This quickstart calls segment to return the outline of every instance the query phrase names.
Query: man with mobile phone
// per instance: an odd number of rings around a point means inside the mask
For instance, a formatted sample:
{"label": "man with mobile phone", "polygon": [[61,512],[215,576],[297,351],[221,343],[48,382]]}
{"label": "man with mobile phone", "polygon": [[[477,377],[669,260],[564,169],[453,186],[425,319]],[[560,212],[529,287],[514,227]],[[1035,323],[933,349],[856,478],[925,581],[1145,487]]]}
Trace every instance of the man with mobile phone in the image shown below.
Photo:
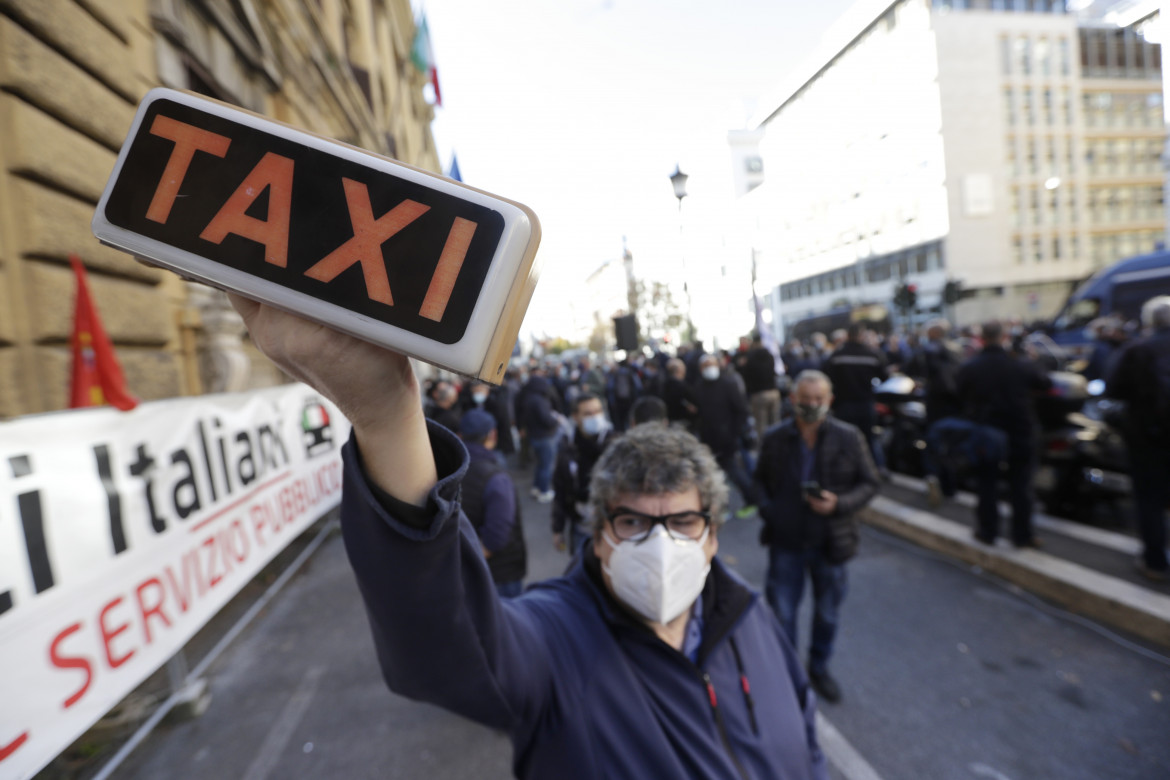
{"label": "man with mobile phone", "polygon": [[807,575],[812,580],[814,609],[808,659],[809,680],[824,700],[836,703],[841,697],[840,687],[828,671],[838,620],[838,612],[847,590],[846,562],[856,554],[859,536],[856,513],[875,496],[881,481],[863,436],[857,428],[828,414],[833,398],[831,380],[821,371],[805,370],[797,376],[791,396],[796,417],[771,430],[762,443],[755,476],[764,496],[759,511],[764,523],[760,541],[770,547],[765,594],[795,648],[797,644],[796,619]]}

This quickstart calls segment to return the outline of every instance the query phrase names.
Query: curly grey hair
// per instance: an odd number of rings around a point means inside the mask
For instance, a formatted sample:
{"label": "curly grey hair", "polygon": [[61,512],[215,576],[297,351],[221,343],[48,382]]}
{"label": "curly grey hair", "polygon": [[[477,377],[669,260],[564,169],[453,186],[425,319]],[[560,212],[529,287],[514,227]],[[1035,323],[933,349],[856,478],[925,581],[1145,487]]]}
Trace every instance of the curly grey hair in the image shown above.
{"label": "curly grey hair", "polygon": [[714,524],[721,524],[728,499],[728,489],[725,477],[707,446],[682,429],[657,424],[636,425],[608,446],[594,467],[591,478],[589,509],[595,533],[600,531],[604,519],[621,494],[657,495],[685,491],[693,486],[698,488],[701,506],[710,513]]}

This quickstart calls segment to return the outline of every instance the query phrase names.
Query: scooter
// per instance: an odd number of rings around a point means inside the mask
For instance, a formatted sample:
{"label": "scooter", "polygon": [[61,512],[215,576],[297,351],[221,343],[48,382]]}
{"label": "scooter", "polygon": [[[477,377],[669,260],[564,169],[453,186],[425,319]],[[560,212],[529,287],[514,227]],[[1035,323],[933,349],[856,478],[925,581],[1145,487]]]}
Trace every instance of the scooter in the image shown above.
{"label": "scooter", "polygon": [[887,466],[893,471],[915,476],[924,476],[923,452],[926,448],[926,410],[922,391],[911,377],[900,374],[894,374],[874,388],[878,439],[886,455]]}
{"label": "scooter", "polygon": [[1089,383],[1079,374],[1055,371],[1048,373],[1054,384],[1048,395],[1037,400],[1036,408],[1040,423],[1040,466],[1035,485],[1038,496],[1049,514],[1079,519],[1089,519],[1097,507],[1104,503],[1112,504],[1130,494],[1132,487],[1129,471],[1128,454],[1117,424],[1123,408],[1119,403],[1103,397],[1104,383],[1099,380]]}

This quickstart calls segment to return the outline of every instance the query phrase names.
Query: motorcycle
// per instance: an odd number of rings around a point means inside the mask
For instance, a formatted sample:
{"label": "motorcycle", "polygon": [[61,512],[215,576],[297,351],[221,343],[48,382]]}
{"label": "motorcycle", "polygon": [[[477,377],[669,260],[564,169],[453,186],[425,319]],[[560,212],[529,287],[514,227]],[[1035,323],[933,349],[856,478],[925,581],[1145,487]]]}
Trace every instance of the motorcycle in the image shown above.
{"label": "motorcycle", "polygon": [[913,476],[924,476],[923,452],[926,448],[926,410],[922,391],[910,376],[895,374],[874,387],[875,406],[877,419],[875,431],[885,454],[888,469]]}
{"label": "motorcycle", "polygon": [[1054,385],[1048,394],[1037,401],[1036,408],[1040,424],[1040,443],[1039,468],[1035,485],[1037,494],[1048,513],[1078,519],[1089,518],[1102,503],[1110,505],[1130,494],[1131,484],[1127,451],[1118,426],[1118,418],[1123,412],[1123,404],[1103,397],[1104,383],[1097,380],[1089,384],[1082,375],[1052,370],[1049,375]]}

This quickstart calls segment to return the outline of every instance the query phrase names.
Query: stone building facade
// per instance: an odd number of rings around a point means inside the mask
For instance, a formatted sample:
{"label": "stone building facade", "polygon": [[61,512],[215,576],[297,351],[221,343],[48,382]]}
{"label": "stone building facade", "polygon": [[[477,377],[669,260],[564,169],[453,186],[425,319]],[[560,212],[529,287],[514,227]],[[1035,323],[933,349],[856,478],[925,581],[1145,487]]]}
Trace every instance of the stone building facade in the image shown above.
{"label": "stone building facade", "polygon": [[277,383],[284,379],[248,342],[241,322],[220,292],[187,282],[98,243],[89,230],[91,217],[141,97],[158,85],[198,92],[318,133],[434,171],[440,170],[429,127],[434,112],[423,96],[424,78],[409,61],[415,27],[409,0],[0,0],[0,199],[0,419],[67,407],[74,284],[67,257],[76,251],[86,265],[91,290],[133,393],[144,400],[244,389]]}

